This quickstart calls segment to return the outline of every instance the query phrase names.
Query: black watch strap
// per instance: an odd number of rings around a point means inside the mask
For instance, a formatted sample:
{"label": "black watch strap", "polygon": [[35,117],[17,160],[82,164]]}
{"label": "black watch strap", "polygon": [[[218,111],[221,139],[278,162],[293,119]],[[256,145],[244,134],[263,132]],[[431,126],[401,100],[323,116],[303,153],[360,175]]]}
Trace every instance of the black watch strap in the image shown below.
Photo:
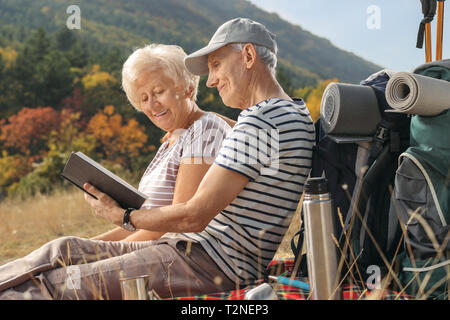
{"label": "black watch strap", "polygon": [[130,217],[132,211],[136,209],[132,208],[127,208],[125,212],[124,211],[123,222],[123,226],[126,226],[128,231],[130,229],[135,229],[133,225],[131,224]]}

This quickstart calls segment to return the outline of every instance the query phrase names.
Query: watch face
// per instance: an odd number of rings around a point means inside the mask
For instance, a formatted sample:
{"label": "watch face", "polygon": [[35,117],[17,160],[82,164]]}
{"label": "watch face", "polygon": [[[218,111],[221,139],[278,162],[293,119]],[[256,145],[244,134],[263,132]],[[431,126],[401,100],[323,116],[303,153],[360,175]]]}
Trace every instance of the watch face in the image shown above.
{"label": "watch face", "polygon": [[130,231],[134,231],[137,229],[134,226],[129,223],[124,223],[122,226],[125,230]]}

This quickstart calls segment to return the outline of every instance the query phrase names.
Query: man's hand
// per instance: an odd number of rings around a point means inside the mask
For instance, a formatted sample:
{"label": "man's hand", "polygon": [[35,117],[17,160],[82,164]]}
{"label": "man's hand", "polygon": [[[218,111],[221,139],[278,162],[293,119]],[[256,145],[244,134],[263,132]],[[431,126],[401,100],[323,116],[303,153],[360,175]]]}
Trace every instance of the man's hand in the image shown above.
{"label": "man's hand", "polygon": [[86,193],[84,195],[85,199],[94,210],[95,214],[108,220],[117,225],[121,226],[123,222],[123,216],[124,210],[119,206],[117,202],[106,194],[100,191],[93,186],[87,183],[85,183],[83,187],[87,191],[96,197],[96,199]]}

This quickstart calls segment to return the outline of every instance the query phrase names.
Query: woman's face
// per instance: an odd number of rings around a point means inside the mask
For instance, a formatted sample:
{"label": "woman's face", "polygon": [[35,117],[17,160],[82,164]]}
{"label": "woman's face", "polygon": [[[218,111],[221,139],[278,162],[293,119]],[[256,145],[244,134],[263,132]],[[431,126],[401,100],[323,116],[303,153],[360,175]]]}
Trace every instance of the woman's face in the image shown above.
{"label": "woman's face", "polygon": [[230,107],[242,109],[246,107],[243,105],[246,100],[246,92],[245,87],[246,77],[244,73],[245,68],[243,64],[242,53],[228,45],[215,51],[208,55],[208,65],[209,71],[207,83],[206,83],[208,87],[216,87],[221,97],[224,104]]}
{"label": "woman's face", "polygon": [[183,128],[189,120],[189,115],[191,111],[188,101],[188,93],[181,87],[176,87],[173,81],[169,78],[159,69],[155,70],[147,71],[141,74],[136,81],[137,94],[140,102],[140,108],[147,116],[153,124],[165,131],[172,132],[177,129]]}

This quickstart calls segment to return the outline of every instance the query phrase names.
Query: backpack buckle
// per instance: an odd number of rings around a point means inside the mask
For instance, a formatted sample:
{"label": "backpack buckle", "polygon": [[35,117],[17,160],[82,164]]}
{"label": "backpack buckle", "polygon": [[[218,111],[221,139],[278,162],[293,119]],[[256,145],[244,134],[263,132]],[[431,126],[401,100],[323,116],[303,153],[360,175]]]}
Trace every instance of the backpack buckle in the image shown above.
{"label": "backpack buckle", "polygon": [[390,129],[380,126],[379,126],[375,135],[374,138],[375,141],[383,143],[389,140],[390,130]]}

